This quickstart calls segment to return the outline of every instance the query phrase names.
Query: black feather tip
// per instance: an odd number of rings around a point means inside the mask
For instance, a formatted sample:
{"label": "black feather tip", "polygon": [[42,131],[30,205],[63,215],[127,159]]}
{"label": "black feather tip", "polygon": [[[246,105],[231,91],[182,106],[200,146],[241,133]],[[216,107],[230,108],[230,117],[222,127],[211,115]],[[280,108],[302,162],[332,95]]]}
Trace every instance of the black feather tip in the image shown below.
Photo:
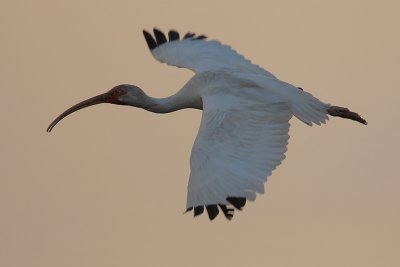
{"label": "black feather tip", "polygon": [[241,210],[245,206],[246,202],[246,198],[240,197],[228,197],[226,200],[233,205],[236,209]]}
{"label": "black feather tip", "polygon": [[185,34],[183,38],[183,39],[187,39],[191,38],[195,36],[195,35],[196,34],[192,33],[189,32]]}
{"label": "black feather tip", "polygon": [[174,40],[179,40],[180,37],[178,32],[174,31],[175,30],[170,30],[168,34],[169,38],[169,42],[176,41]]}
{"label": "black feather tip", "polygon": [[195,40],[202,40],[207,38],[208,37],[204,35],[200,35],[192,39]]}
{"label": "black feather tip", "polygon": [[161,31],[155,28],[153,30],[157,43],[158,46],[163,44],[164,43],[168,42],[167,41],[165,34]]}
{"label": "black feather tip", "polygon": [[194,208],[194,216],[197,216],[202,214],[204,210],[204,206],[198,206]]}
{"label": "black feather tip", "polygon": [[143,33],[148,46],[150,50],[152,50],[157,47],[157,43],[151,34],[145,30],[143,30]]}
{"label": "black feather tip", "polygon": [[[147,31],[143,29],[143,33],[148,46],[150,50],[152,50],[161,45],[168,42],[178,41],[180,40],[180,36],[178,32],[174,30],[170,30],[168,33],[168,41],[166,36],[163,32],[156,28],[153,29],[154,37]],[[197,36],[193,33],[189,32],[184,35],[183,40],[185,39],[198,40],[202,40],[208,38],[204,35],[201,35]]]}
{"label": "black feather tip", "polygon": [[[229,208],[227,205],[219,204],[213,204],[209,205],[192,207],[190,207],[185,211],[188,212],[194,210],[194,217],[201,215],[204,211],[204,206],[208,214],[208,216],[210,220],[214,220],[217,216],[219,213],[219,208],[222,211],[226,219],[230,220],[233,218],[234,210],[233,208]],[[242,197],[228,197],[226,200],[235,208],[238,210],[242,210],[246,203],[246,198]]]}

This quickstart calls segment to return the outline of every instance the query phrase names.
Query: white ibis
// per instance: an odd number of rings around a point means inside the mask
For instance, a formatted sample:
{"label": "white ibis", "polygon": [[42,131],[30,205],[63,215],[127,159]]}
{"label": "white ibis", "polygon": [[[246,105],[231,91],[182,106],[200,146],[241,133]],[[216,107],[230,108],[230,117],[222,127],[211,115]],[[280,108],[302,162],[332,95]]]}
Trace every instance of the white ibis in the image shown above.
{"label": "white ibis", "polygon": [[57,117],[48,127],[48,133],[63,118],[80,109],[102,103],[133,106],[157,113],[166,113],[187,108],[203,110],[200,128],[191,152],[190,166],[191,170],[188,187],[186,211],[194,210],[194,216],[202,214],[205,208],[211,221],[217,216],[220,209],[229,221],[233,216],[234,209],[241,210],[247,201],[255,201],[257,193],[261,195],[264,191],[264,184],[273,171],[284,160],[289,137],[289,121],[293,115],[308,125],[325,123],[329,115],[350,119],[367,125],[367,122],[357,114],[345,108],[324,103],[302,89],[280,80],[267,71],[245,59],[231,48],[216,41],[208,41],[206,36],[187,33],[181,40],[177,31],[168,31],[168,39],[159,29],[153,29],[154,37],[144,29],[143,33],[152,54],[157,60],[174,66],[188,68],[196,74],[174,95],[159,99],[148,96],[137,86],[125,84],[116,86],[109,91],[76,104]]}

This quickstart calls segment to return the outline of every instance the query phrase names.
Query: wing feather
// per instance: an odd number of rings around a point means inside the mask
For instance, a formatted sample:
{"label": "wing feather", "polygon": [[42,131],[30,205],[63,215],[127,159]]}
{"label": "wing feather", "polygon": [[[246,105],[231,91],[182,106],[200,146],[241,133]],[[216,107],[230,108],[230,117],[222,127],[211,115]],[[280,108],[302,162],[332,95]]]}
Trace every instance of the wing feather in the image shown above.
{"label": "wing feather", "polygon": [[174,31],[175,30],[170,30],[168,34],[169,38],[169,42],[176,41],[174,40],[179,40],[180,37],[178,32]]}
{"label": "wing feather", "polygon": [[[155,59],[161,62],[178,67],[189,69],[196,73],[207,71],[228,70],[239,70],[243,73],[257,73],[276,78],[271,73],[252,63],[236,52],[230,46],[224,45],[217,41],[207,41],[205,35],[201,35],[197,36],[193,33],[189,33],[185,34],[182,40],[176,39],[177,31],[169,31],[169,43],[164,35],[159,29],[153,29],[155,37],[154,39],[150,33],[144,30],[143,33],[150,50]],[[171,32],[173,36],[171,39]]]}
{"label": "wing feather", "polygon": [[163,32],[162,32],[159,30],[155,28],[154,27],[153,31],[156,38],[157,44],[159,46],[167,42],[167,39]]}
{"label": "wing feather", "polygon": [[211,205],[231,205],[229,198],[238,198],[242,201],[248,200],[255,201],[256,193],[260,194],[264,193],[264,183],[272,172],[281,162],[284,158],[289,137],[288,132],[290,119],[292,114],[287,103],[271,103],[267,104],[257,103],[245,105],[241,104],[233,106],[218,106],[214,96],[205,96],[203,100],[203,114],[200,128],[193,147],[191,157],[191,172],[189,180],[187,202],[187,208]]}

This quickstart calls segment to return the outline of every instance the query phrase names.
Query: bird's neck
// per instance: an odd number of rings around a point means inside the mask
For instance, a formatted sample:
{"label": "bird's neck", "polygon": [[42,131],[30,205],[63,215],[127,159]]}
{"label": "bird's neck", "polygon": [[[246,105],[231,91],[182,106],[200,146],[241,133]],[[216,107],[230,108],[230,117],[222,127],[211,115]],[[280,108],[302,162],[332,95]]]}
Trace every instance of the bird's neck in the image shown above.
{"label": "bird's neck", "polygon": [[174,104],[174,101],[171,101],[170,97],[162,98],[160,98],[148,97],[146,104],[143,108],[151,112],[158,113],[167,113],[175,111],[180,109],[182,109],[177,106],[179,105]]}
{"label": "bird's neck", "polygon": [[180,95],[176,94],[165,98],[157,98],[148,96],[146,99],[142,108],[151,112],[158,113],[167,113],[187,108],[193,108],[202,109],[200,103],[195,103],[199,101],[194,101],[186,99]]}
{"label": "bird's neck", "polygon": [[196,108],[201,109],[201,107],[199,107],[193,103],[189,102],[190,101],[185,101],[178,96],[177,95],[173,95],[168,97],[162,98],[148,97],[145,102],[142,108],[148,111],[156,113],[166,113],[173,112],[177,110],[188,108]]}

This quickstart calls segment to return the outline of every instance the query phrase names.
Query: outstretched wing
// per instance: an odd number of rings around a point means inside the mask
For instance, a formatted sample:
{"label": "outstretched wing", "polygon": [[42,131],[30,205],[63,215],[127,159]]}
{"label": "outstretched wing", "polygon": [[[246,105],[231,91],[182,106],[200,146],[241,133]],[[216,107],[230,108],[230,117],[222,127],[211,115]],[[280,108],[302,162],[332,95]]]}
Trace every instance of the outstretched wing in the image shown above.
{"label": "outstretched wing", "polygon": [[171,30],[168,34],[168,38],[159,30],[154,27],[154,37],[148,32],[143,29],[143,33],[149,48],[154,58],[161,62],[178,67],[181,67],[189,69],[196,73],[207,71],[214,71],[223,69],[228,70],[239,70],[243,73],[247,72],[256,73],[261,73],[270,77],[274,77],[273,75],[260,67],[253,64],[235,51],[230,47],[222,44],[217,41],[206,41],[207,36],[201,35],[197,36],[192,33],[187,33],[181,40],[178,32]]}
{"label": "outstretched wing", "polygon": [[236,101],[233,105],[221,104],[221,95],[203,97],[203,114],[200,129],[193,147],[191,157],[191,171],[188,188],[187,205],[187,211],[194,210],[194,216],[201,214],[206,209],[211,220],[215,218],[219,212],[218,206],[227,218],[231,219],[233,215],[233,210],[230,205],[238,209],[242,208],[247,200],[254,201],[257,193],[264,193],[264,184],[271,173],[284,159],[288,140],[289,121],[292,115],[287,103],[269,103]]}

